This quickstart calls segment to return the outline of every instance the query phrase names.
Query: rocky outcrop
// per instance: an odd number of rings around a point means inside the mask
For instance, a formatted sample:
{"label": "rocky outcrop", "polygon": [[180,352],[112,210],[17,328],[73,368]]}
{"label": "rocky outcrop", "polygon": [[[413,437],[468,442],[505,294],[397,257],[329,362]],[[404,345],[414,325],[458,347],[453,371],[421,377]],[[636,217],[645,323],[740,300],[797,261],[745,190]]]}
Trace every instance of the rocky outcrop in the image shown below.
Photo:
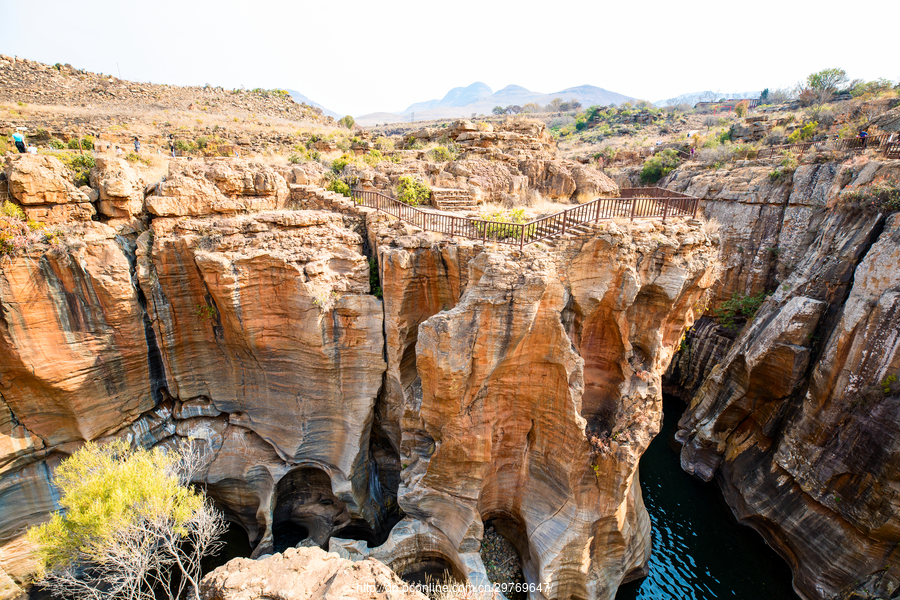
{"label": "rocky outcrop", "polygon": [[143,212],[144,198],[144,189],[147,182],[143,181],[125,160],[118,158],[100,156],[96,161],[96,165],[90,175],[91,186],[99,192],[99,213],[108,217],[129,219]]}
{"label": "rocky outcrop", "polygon": [[[428,547],[452,571],[474,582],[486,579],[477,551],[484,519],[504,519],[523,560],[527,580],[543,583],[545,597],[611,598],[620,582],[641,575],[649,554],[649,525],[635,477],[638,459],[658,427],[661,405],[659,378],[692,316],[691,307],[711,283],[716,248],[703,236],[682,226],[658,230],[650,228],[627,233],[612,227],[608,233],[555,256],[533,246],[521,254],[482,252],[469,259],[464,294],[455,277],[462,260],[425,236],[400,236],[390,247],[383,238],[378,246],[385,297],[388,363],[384,425],[393,437],[393,415],[399,415],[401,473],[399,503],[409,523],[432,524],[423,529],[396,526],[384,548],[346,551],[408,566],[416,560],[410,549]],[[646,316],[650,329],[628,325],[639,314]],[[640,254],[668,257],[666,261],[636,260]],[[615,262],[618,269],[596,271],[595,265]],[[419,279],[417,271],[435,271],[436,276]],[[421,308],[409,314],[404,306]]]}
{"label": "rocky outcrop", "polygon": [[284,208],[290,194],[286,181],[270,167],[251,162],[220,160],[200,163],[171,164],[168,178],[157,186],[156,193],[146,198],[146,208],[151,214],[159,216],[197,216],[218,213],[231,213],[279,209]]}
{"label": "rocky outcrop", "polygon": [[425,595],[411,588],[386,566],[376,560],[353,562],[317,548],[301,548],[290,548],[282,554],[277,554],[257,560],[235,559],[205,576],[201,584],[201,599],[206,600],[263,600],[275,597],[285,600],[340,600],[346,598],[368,598],[382,600],[425,600]]}
{"label": "rocky outcrop", "polygon": [[[636,477],[638,459],[659,426],[661,377],[713,276],[717,247],[698,222],[607,224],[559,243],[506,250],[431,234],[337,198],[303,199],[335,210],[275,210],[289,201],[282,175],[235,161],[179,166],[145,198],[140,228],[130,233],[97,223],[73,229],[62,248],[40,247],[12,259],[0,278],[0,470],[0,509],[0,540],[0,564],[11,581],[21,583],[29,567],[21,534],[56,506],[51,474],[56,462],[86,440],[119,437],[141,446],[165,445],[186,437],[203,446],[209,462],[196,477],[231,520],[243,526],[260,556],[285,543],[284,527],[305,531],[306,544],[327,545],[356,557],[376,556],[408,578],[432,567],[479,584],[488,582],[478,551],[485,519],[493,519],[521,554],[529,581],[545,585],[545,597],[612,598],[620,582],[642,575],[649,553],[649,524]],[[99,166],[93,181],[126,204],[143,191],[120,162]]]}
{"label": "rocky outcrop", "polygon": [[[344,227],[341,215],[305,212],[262,213],[247,217],[189,220],[155,219],[150,232],[142,236],[138,244],[139,279],[148,299],[148,311],[157,333],[169,394],[184,401],[204,401],[213,415],[225,414],[235,437],[233,453],[248,444],[270,455],[268,461],[300,466],[326,474],[327,492],[336,494],[355,516],[375,520],[368,488],[368,440],[375,402],[384,369],[382,354],[382,319],[380,302],[369,294],[369,266],[361,253],[362,237]],[[284,471],[269,474],[250,507],[236,506],[232,510],[256,513],[251,528],[263,531],[262,549],[271,545],[273,513],[282,509],[274,489]],[[258,495],[270,495],[271,506]]]}
{"label": "rocky outcrop", "polygon": [[78,221],[89,221],[96,212],[88,197],[73,185],[69,171],[56,159],[48,156],[27,154],[7,156],[4,173],[6,177],[9,194],[20,204],[29,219],[53,225]]}
{"label": "rocky outcrop", "polygon": [[21,426],[21,439],[33,439],[27,445],[35,447],[92,439],[115,430],[154,406],[147,357],[147,342],[139,298],[132,284],[128,258],[109,227],[92,222],[70,236],[69,244],[54,248],[39,248],[12,258],[0,269],[0,394],[10,422]]}
{"label": "rocky outcrop", "polygon": [[[760,531],[792,566],[795,590],[805,599],[830,598],[879,572],[879,586],[894,589],[900,581],[896,548],[900,540],[894,491],[900,476],[895,466],[900,430],[895,408],[899,395],[892,379],[899,366],[894,340],[900,328],[895,318],[896,266],[900,236],[897,217],[853,210],[841,204],[839,193],[897,177],[900,164],[855,159],[844,163],[802,166],[793,174],[793,186],[785,191],[784,217],[772,236],[782,250],[773,261],[771,295],[718,365],[712,368],[680,422],[683,468],[705,479],[716,479],[739,519]],[[739,216],[753,211],[737,205],[726,229],[719,230],[725,247],[732,232],[752,231],[757,227]],[[714,210],[724,213],[727,207],[718,204]]]}

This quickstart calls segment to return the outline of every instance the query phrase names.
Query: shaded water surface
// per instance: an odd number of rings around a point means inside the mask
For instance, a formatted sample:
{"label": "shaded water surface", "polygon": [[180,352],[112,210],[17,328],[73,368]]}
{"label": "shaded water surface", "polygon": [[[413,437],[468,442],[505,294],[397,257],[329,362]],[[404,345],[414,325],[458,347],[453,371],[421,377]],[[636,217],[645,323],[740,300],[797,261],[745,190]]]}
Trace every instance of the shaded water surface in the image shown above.
{"label": "shaded water surface", "polygon": [[650,562],[650,575],[644,579],[623,585],[619,590],[615,600],[704,600],[722,598],[745,600],[798,600],[791,586],[791,573],[786,563],[750,528],[738,524],[715,483],[704,483],[681,470],[679,459],[680,445],[674,440],[678,419],[685,406],[676,400],[667,398],[664,407],[665,413],[662,431],[652,442],[640,463],[640,477],[644,500],[652,522],[653,553]]}

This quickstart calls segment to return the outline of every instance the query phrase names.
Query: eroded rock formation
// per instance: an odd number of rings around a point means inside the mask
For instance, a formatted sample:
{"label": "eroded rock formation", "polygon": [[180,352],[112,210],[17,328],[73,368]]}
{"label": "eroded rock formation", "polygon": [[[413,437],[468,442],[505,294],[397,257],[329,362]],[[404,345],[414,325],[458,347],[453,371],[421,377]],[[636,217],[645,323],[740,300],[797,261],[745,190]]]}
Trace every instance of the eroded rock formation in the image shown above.
{"label": "eroded rock formation", "polygon": [[[890,591],[900,582],[896,488],[900,479],[896,458],[898,451],[897,389],[893,387],[899,366],[895,341],[900,330],[895,314],[899,237],[897,217],[852,209],[841,202],[839,192],[898,178],[900,164],[856,159],[840,164],[809,165],[796,170],[791,187],[779,192],[785,200],[782,221],[767,235],[768,226],[747,215],[756,215],[753,201],[746,208],[734,203],[721,234],[724,248],[762,232],[781,249],[765,269],[748,269],[735,260],[724,285],[746,290],[767,290],[773,293],[703,382],[680,423],[683,468],[705,479],[716,478],[739,519],[760,531],[793,567],[795,589],[805,599],[829,598],[857,586]],[[728,214],[728,205],[712,201],[705,206],[708,214]],[[695,362],[687,370],[696,383],[707,367]],[[694,339],[709,344],[709,335]]]}
{"label": "eroded rock formation", "polygon": [[[22,582],[30,567],[21,535],[56,506],[51,470],[85,440],[121,437],[146,447],[188,437],[205,446],[209,462],[197,478],[228,516],[245,529],[260,556],[280,543],[279,528],[291,525],[311,542],[357,557],[376,556],[408,577],[426,568],[448,570],[455,578],[487,583],[478,550],[485,519],[495,519],[519,550],[530,582],[542,582],[545,597],[612,598],[620,582],[641,575],[649,555],[649,524],[637,481],[637,461],[659,426],[661,377],[713,276],[718,248],[697,222],[608,224],[555,245],[533,245],[519,251],[425,233],[342,200],[301,198],[300,202],[334,210],[278,210],[290,201],[284,176],[264,166],[218,160],[171,169],[165,182],[148,186],[120,160],[101,163],[92,175],[107,224],[87,223],[4,263],[0,283],[0,391],[0,507],[0,562],[9,585]],[[374,284],[382,287],[383,301],[372,294]]]}

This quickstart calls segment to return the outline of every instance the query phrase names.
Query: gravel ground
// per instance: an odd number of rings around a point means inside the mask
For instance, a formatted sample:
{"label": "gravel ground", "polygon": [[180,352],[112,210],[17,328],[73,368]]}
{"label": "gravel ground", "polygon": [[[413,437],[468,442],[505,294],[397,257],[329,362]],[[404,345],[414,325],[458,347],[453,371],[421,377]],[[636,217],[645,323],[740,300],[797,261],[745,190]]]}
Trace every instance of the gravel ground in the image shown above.
{"label": "gravel ground", "polygon": [[[495,531],[493,527],[489,526],[485,530],[480,552],[482,560],[486,568],[487,575],[491,582],[502,584],[526,583],[522,570],[520,559],[513,546],[501,535]],[[507,592],[506,597],[510,600],[523,600],[527,599],[527,594],[523,593]]]}

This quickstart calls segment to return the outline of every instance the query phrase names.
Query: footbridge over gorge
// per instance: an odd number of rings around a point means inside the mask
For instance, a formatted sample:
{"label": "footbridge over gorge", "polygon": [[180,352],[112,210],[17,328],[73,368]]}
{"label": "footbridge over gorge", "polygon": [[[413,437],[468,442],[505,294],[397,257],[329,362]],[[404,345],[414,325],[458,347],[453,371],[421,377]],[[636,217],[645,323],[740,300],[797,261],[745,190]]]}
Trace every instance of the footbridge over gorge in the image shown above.
{"label": "footbridge over gorge", "polygon": [[525,223],[513,223],[485,220],[429,211],[414,207],[378,191],[354,189],[351,195],[358,204],[389,214],[424,230],[455,236],[523,247],[528,244],[567,234],[584,225],[612,219],[660,219],[664,221],[671,217],[695,217],[699,204],[699,198],[685,194],[657,187],[622,188],[618,198],[601,198]]}

